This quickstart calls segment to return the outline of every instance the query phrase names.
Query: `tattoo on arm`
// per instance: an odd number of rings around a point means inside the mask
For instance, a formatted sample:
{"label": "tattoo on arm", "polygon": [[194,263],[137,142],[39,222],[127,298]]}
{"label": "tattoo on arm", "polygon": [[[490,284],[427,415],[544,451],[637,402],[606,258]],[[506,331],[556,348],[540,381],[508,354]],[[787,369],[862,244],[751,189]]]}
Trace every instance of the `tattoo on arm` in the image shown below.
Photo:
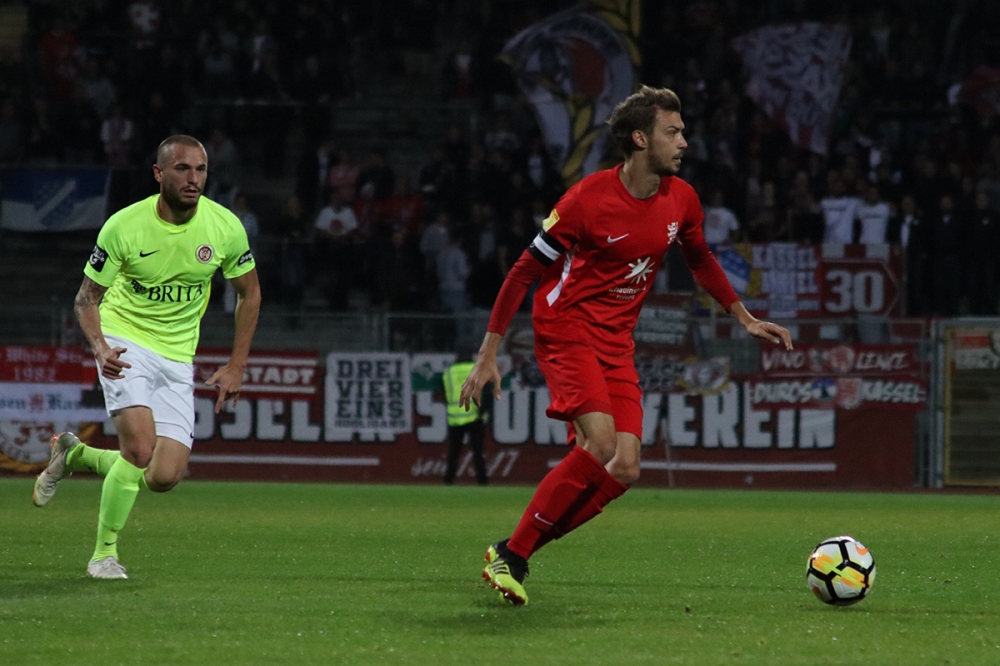
{"label": "tattoo on arm", "polygon": [[97,307],[101,301],[108,288],[97,283],[90,278],[85,276],[74,302],[74,309],[78,313],[87,308],[92,307]]}

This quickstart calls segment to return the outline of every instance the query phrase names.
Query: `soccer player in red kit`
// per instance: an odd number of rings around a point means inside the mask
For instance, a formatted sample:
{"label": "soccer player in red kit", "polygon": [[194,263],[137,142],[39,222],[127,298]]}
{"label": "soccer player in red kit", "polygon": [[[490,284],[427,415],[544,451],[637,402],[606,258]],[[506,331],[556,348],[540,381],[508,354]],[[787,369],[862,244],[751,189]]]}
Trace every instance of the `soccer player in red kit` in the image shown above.
{"label": "soccer player in red kit", "polygon": [[511,537],[488,547],[483,577],[515,606],[529,601],[523,585],[530,556],[551,540],[559,538],[601,513],[606,505],[623,494],[639,478],[642,425],[641,393],[634,364],[633,330],[656,271],[672,242],[679,242],[686,263],[700,285],[752,335],[791,348],[790,333],[781,326],[756,319],[743,306],[705,242],[702,231],[703,212],[692,186],[677,177],[685,147],[680,101],[674,91],[644,87],[616,107],[609,121],[612,137],[626,157],[621,166],[589,175],[567,191],[543,224],[542,230],[508,273],[494,305],[487,332],[473,370],[461,389],[460,404],[479,403],[482,388],[491,381],[496,399],[500,397],[500,376],[495,360],[504,332],[532,283],[540,277],[533,308],[536,359],[550,389],[551,403],[546,415],[574,424],[569,430],[570,452],[541,482]]}

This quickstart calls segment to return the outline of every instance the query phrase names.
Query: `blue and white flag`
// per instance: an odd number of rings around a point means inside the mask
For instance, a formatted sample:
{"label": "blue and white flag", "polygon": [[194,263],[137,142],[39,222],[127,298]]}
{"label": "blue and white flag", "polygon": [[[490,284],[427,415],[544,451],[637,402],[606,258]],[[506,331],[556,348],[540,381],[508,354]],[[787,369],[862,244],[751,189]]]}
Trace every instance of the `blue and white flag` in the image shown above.
{"label": "blue and white flag", "polygon": [[100,228],[105,222],[111,171],[107,169],[7,169],[0,172],[0,191],[2,195],[2,213],[0,217],[0,228],[19,231],[38,232],[60,232],[74,230]]}

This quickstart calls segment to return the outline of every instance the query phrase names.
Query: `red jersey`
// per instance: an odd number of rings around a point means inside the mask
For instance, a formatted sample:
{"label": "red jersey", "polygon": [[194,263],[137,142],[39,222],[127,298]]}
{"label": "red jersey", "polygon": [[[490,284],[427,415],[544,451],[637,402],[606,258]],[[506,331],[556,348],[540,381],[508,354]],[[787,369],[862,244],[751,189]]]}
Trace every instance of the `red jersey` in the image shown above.
{"label": "red jersey", "polygon": [[[544,266],[535,298],[533,316],[536,337],[551,344],[564,340],[587,341],[602,358],[619,363],[622,356],[631,357],[634,345],[632,335],[644,299],[651,289],[656,272],[668,249],[675,240],[680,243],[685,260],[697,280],[726,309],[739,299],[707,246],[702,231],[703,214],[697,195],[689,184],[677,177],[663,177],[658,192],[644,200],[635,198],[620,180],[620,166],[590,175],[571,188],[557,204],[527,252]],[[504,310],[499,298],[488,330],[503,333],[509,321],[498,321],[497,310]]]}

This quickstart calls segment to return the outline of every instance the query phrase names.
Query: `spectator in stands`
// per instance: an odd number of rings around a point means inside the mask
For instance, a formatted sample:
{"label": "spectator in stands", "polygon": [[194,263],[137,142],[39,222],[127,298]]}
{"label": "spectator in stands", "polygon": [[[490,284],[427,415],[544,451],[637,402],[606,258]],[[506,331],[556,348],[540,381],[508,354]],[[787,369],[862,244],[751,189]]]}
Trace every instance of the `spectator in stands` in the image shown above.
{"label": "spectator in stands", "polygon": [[1000,216],[991,209],[988,193],[980,191],[975,196],[975,207],[969,219],[969,226],[965,239],[965,251],[963,255],[967,276],[967,292],[969,296],[969,312],[974,315],[996,315],[998,311],[998,277],[997,262],[1000,255]]}
{"label": "spectator in stands", "polygon": [[302,124],[306,141],[311,144],[319,141],[330,131],[331,109],[333,101],[343,93],[343,83],[339,78],[339,73],[332,69],[324,66],[318,54],[312,54],[307,57],[297,72],[293,87],[293,96],[303,104],[302,113]]}
{"label": "spectator in stands", "polygon": [[214,32],[204,34],[204,40],[200,40],[199,50],[202,55],[202,78],[201,93],[208,98],[220,98],[234,95],[238,93],[236,63],[233,49],[227,48],[219,34]]}
{"label": "spectator in stands", "polygon": [[59,124],[45,98],[38,97],[33,100],[32,112],[29,116],[29,122],[27,126],[27,138],[25,150],[25,157],[28,162],[34,165],[54,165],[64,157],[65,147]]}
{"label": "spectator in stands", "polygon": [[515,208],[529,208],[533,200],[539,197],[540,193],[535,187],[524,171],[518,169],[510,172],[505,191],[500,198],[500,210],[508,217]]}
{"label": "spectator in stands", "polygon": [[360,168],[354,159],[353,154],[350,150],[343,149],[338,152],[336,162],[329,167],[329,187],[339,191],[342,199],[346,203],[352,203],[355,199],[358,188],[358,180],[360,172]]}
{"label": "spectator in stands", "polygon": [[128,7],[129,24],[132,40],[132,48],[137,51],[144,51],[155,46],[158,34],[161,16],[160,8],[154,0],[134,0]]}
{"label": "spectator in stands", "polygon": [[71,100],[64,103],[61,132],[64,137],[64,157],[67,163],[75,165],[91,165],[101,162],[102,148],[101,144],[102,130],[102,121],[88,100],[83,95],[79,88]]}
{"label": "spectator in stands", "polygon": [[243,193],[237,193],[234,198],[231,211],[239,220],[247,234],[249,244],[251,251],[255,253],[257,249],[257,240],[260,233],[260,226],[258,216],[250,209],[246,195]]}
{"label": "spectator in stands", "polygon": [[339,190],[333,189],[329,193],[329,203],[319,212],[314,225],[316,235],[314,253],[316,272],[320,279],[330,307],[333,311],[342,311],[347,308],[349,291],[355,273],[362,264],[354,248],[359,225],[353,209],[343,201]]}
{"label": "spectator in stands", "polygon": [[[516,260],[520,253],[529,246],[536,232],[528,209],[524,208],[515,208],[512,212],[508,224],[502,227],[498,243],[500,247],[507,246],[512,254],[511,258]],[[506,263],[501,263],[503,276],[505,276],[510,266]]]}
{"label": "spectator in stands", "polygon": [[370,154],[368,164],[358,173],[356,186],[359,193],[368,183],[374,187],[374,198],[379,201],[384,201],[390,197],[394,191],[396,175],[392,167],[388,162],[385,150],[380,148],[373,150]]}
{"label": "spectator in stands", "polygon": [[926,155],[918,154],[914,160],[916,167],[917,174],[909,191],[913,193],[919,210],[928,217],[937,209],[941,198],[946,192],[944,180],[939,176],[938,165]]}
{"label": "spectator in stands", "polygon": [[137,145],[148,151],[144,158],[139,160],[142,163],[155,161],[155,150],[161,138],[175,134],[174,116],[167,107],[163,93],[156,89],[150,94],[146,109],[139,121],[137,130],[138,138]]}
{"label": "spectator in stands", "polygon": [[747,237],[751,242],[760,243],[790,240],[790,233],[785,213],[781,208],[778,202],[775,183],[771,181],[767,181],[762,184],[760,202],[755,215],[750,221],[747,228]]}
{"label": "spectator in stands", "polygon": [[[116,89],[109,79],[101,70],[100,62],[95,58],[91,58],[86,61],[83,74],[77,83],[82,90],[84,96],[94,108],[102,120],[108,116],[112,106],[117,100]],[[159,136],[167,136],[166,133]]]}
{"label": "spectator in stands", "polygon": [[[382,231],[384,226],[383,209],[383,202],[375,199],[375,185],[371,181],[360,188],[358,195],[353,204],[354,211],[358,222],[358,232],[357,237],[358,241],[367,246]],[[366,252],[372,248],[367,247]]]}
{"label": "spectator in stands", "polygon": [[124,167],[130,165],[132,142],[134,138],[134,123],[124,115],[124,111],[121,104],[115,103],[111,108],[110,114],[103,122],[100,128],[100,137],[104,147],[104,151],[109,165],[116,167]]}
{"label": "spectator in stands", "polygon": [[710,244],[720,244],[739,240],[740,225],[734,213],[725,205],[724,196],[722,190],[717,188],[713,190],[708,200],[710,204],[704,208],[704,216],[703,229],[706,242]]}
{"label": "spectator in stands", "polygon": [[455,330],[455,341],[460,342],[469,340],[473,326],[471,321],[465,316],[471,309],[467,283],[471,273],[469,258],[463,246],[463,237],[457,230],[450,238],[447,244],[437,256],[437,272],[439,288],[438,294],[442,310],[447,313],[458,315]]}
{"label": "spectator in stands", "polygon": [[339,190],[333,188],[328,195],[328,203],[317,215],[314,226],[318,239],[333,240],[341,240],[349,238],[358,231],[359,226],[354,210],[343,199]]}
{"label": "spectator in stands", "polygon": [[412,311],[422,309],[422,295],[420,291],[420,279],[419,254],[414,252],[403,227],[397,226],[390,231],[388,238],[380,239],[376,245],[372,285],[373,285],[372,301],[374,305],[392,310]]}
{"label": "spectator in stands", "polygon": [[420,169],[418,177],[418,187],[421,195],[430,206],[435,207],[441,206],[445,196],[454,190],[455,173],[454,166],[445,159],[445,151],[440,145],[432,150],[430,161],[424,164]]}
{"label": "spectator in stands", "polygon": [[[260,227],[258,217],[250,208],[245,194],[237,193],[234,198],[231,211],[238,219],[246,232],[251,253],[256,254],[258,237],[260,233]],[[236,311],[237,295],[235,290],[227,279],[225,283],[224,304],[224,309],[228,314]]]}
{"label": "spectator in stands", "polygon": [[332,139],[327,138],[317,143],[310,144],[303,150],[296,167],[296,176],[295,193],[307,213],[312,214],[318,207],[325,205],[330,187],[330,170],[335,157],[335,145]]}
{"label": "spectator in stands", "polygon": [[438,281],[437,276],[438,256],[443,249],[449,244],[451,220],[449,212],[442,209],[437,214],[433,222],[424,229],[420,239],[419,250],[424,259],[424,268],[425,284],[432,284],[436,285]]}
{"label": "spectator in stands", "polygon": [[853,231],[859,200],[853,196],[848,196],[845,190],[845,184],[840,174],[831,171],[828,175],[829,194],[820,201],[820,205],[824,219],[824,243],[832,243],[849,244],[853,242]]}
{"label": "spectator in stands", "polygon": [[75,34],[70,30],[62,13],[55,13],[51,23],[51,27],[42,37],[39,44],[42,69],[52,100],[66,101],[71,98],[77,85],[76,80],[79,73],[79,42]]}
{"label": "spectator in stands", "polygon": [[536,136],[531,139],[526,160],[527,174],[535,190],[547,198],[551,198],[558,185],[559,178],[552,165],[551,158],[545,148],[541,138]]}
{"label": "spectator in stands", "polygon": [[253,33],[250,38],[249,49],[250,66],[248,86],[248,92],[251,97],[261,99],[282,99],[287,96],[278,67],[278,44],[272,35],[266,18],[259,18],[256,23]]}
{"label": "spectator in stands", "polygon": [[226,206],[230,205],[239,189],[239,157],[235,144],[221,127],[216,127],[212,132],[210,139],[205,146],[210,167],[206,195],[210,199]]}
{"label": "spectator in stands", "polygon": [[933,312],[939,316],[950,317],[958,315],[960,310],[960,303],[963,293],[963,282],[961,253],[963,249],[963,220],[956,214],[953,197],[946,193],[940,200],[937,213],[930,218],[931,257],[933,292]]}
{"label": "spectator in stands", "polygon": [[286,199],[279,223],[281,238],[280,284],[281,298],[289,315],[288,323],[291,328],[297,327],[299,322],[298,315],[302,306],[305,287],[308,277],[310,248],[309,239],[311,224],[304,211],[298,196],[292,195]]}
{"label": "spectator in stands", "polygon": [[407,239],[416,239],[419,243],[419,237],[423,227],[425,207],[423,198],[413,190],[411,178],[406,174],[397,179],[395,192],[385,203],[382,208],[386,224],[395,231],[397,229],[402,229]]}
{"label": "spectator in stands", "polygon": [[915,199],[912,195],[906,195],[901,199],[899,212],[891,218],[887,230],[887,239],[889,243],[902,245],[904,249],[906,276],[907,307],[905,312],[909,316],[919,316],[928,314],[930,310],[928,275],[928,263],[929,241],[927,223],[919,216]]}
{"label": "spectator in stands", "polygon": [[860,231],[857,243],[865,244],[886,243],[886,232],[890,214],[889,204],[882,200],[877,186],[872,185],[866,188],[864,200],[857,207],[856,216],[860,223]]}
{"label": "spectator in stands", "polygon": [[788,221],[790,228],[791,240],[798,242],[817,244],[823,242],[824,228],[824,222],[820,207],[807,187],[799,190],[794,190],[790,198],[788,214]]}

